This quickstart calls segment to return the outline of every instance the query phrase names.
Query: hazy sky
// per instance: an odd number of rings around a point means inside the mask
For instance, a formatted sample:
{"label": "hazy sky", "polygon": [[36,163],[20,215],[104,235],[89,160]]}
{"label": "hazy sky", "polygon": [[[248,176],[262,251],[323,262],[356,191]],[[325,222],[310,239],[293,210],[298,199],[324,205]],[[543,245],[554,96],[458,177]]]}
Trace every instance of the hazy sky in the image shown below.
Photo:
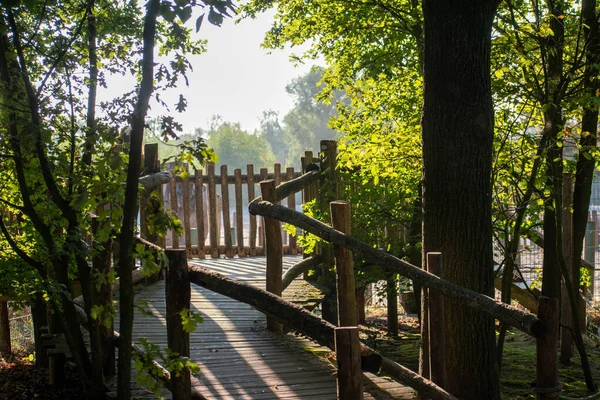
{"label": "hazy sky", "polygon": [[[279,112],[280,118],[293,106],[293,99],[285,92],[285,87],[292,79],[309,71],[311,65],[294,66],[288,56],[295,51],[289,50],[283,51],[275,50],[270,53],[261,47],[265,32],[270,28],[274,12],[261,14],[256,20],[249,19],[236,23],[231,19],[226,19],[220,28],[210,25],[206,19],[197,35],[199,38],[208,40],[206,53],[188,58],[195,69],[189,75],[190,88],[185,88],[183,82],[180,89],[171,91],[169,95],[160,95],[169,105],[174,104],[180,92],[187,98],[188,106],[186,113],[178,114],[172,106],[172,113],[183,126],[185,132],[192,132],[197,127],[206,128],[212,115],[221,115],[225,121],[239,122],[243,128],[251,132],[260,126],[259,118],[265,110],[271,109]],[[122,89],[131,88],[131,78],[118,77],[109,80],[109,87]],[[152,101],[150,115],[157,115],[166,113],[157,103]]]}

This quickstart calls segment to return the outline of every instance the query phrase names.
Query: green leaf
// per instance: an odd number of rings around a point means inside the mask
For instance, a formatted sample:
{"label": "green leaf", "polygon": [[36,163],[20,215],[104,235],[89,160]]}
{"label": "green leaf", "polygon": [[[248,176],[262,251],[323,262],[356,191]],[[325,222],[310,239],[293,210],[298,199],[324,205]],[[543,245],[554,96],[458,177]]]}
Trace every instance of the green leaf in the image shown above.
{"label": "green leaf", "polygon": [[216,12],[211,8],[209,12],[208,19],[208,21],[212,24],[220,27],[224,19],[222,15],[217,12]]}
{"label": "green leaf", "polygon": [[196,32],[196,33],[199,32],[200,29],[203,22],[203,21],[205,14],[202,14],[197,18],[195,26]]}

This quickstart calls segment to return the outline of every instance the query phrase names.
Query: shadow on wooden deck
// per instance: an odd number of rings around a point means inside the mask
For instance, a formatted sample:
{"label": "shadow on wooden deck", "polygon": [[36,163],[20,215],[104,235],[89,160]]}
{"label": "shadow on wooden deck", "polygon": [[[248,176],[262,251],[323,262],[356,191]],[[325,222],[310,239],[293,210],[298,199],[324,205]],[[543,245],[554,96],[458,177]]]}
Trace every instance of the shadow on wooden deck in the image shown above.
{"label": "shadow on wooden deck", "polygon": [[[203,321],[190,336],[190,358],[200,366],[200,372],[191,383],[208,399],[336,399],[336,384],[335,369],[322,357],[315,357],[315,353],[326,354],[330,351],[308,340],[291,334],[280,336],[274,335],[265,330],[266,320],[264,315],[250,306],[192,284],[191,299],[193,310],[203,316]],[[164,280],[141,289],[136,295],[136,302],[146,301],[151,315],[145,315],[136,311],[134,322],[134,340],[144,337],[162,348],[167,346],[164,292]],[[190,260],[190,262],[256,286],[264,288],[265,258],[259,258]],[[300,302],[316,302],[320,296],[313,287],[298,279],[284,294],[286,298]],[[381,399],[398,398],[412,398],[405,389],[399,392],[396,383],[392,391],[381,390],[374,385],[365,386],[373,394],[364,397]],[[301,260],[301,256],[284,256],[284,271]],[[369,380],[382,381],[377,377],[373,376]]]}

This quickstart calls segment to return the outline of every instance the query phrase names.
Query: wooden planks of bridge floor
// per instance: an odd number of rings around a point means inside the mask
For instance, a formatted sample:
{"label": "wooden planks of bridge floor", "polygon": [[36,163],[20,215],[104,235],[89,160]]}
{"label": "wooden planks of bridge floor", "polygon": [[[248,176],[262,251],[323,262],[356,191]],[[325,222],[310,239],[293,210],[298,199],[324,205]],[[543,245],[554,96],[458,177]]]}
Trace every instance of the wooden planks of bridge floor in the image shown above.
{"label": "wooden planks of bridge floor", "polygon": [[[336,384],[335,369],[321,357],[315,354],[327,355],[329,351],[306,339],[290,334],[282,336],[273,335],[265,330],[266,321],[264,315],[248,305],[196,286],[192,285],[191,302],[193,310],[202,315],[203,321],[190,336],[190,358],[200,366],[200,373],[193,378],[193,385],[208,399],[336,399]],[[167,347],[164,292],[164,282],[160,281],[139,291],[136,295],[136,303],[147,302],[149,315],[136,311],[134,322],[134,340],[144,337],[163,348]],[[189,261],[233,278],[264,288],[265,258],[248,258],[193,260]],[[366,393],[365,398],[370,399],[413,398],[413,391],[370,374],[366,381],[371,393]],[[284,297],[292,296],[295,301],[303,303],[317,302],[320,296],[314,288],[302,280],[296,280],[285,293]],[[284,271],[302,259],[297,256],[284,256]]]}

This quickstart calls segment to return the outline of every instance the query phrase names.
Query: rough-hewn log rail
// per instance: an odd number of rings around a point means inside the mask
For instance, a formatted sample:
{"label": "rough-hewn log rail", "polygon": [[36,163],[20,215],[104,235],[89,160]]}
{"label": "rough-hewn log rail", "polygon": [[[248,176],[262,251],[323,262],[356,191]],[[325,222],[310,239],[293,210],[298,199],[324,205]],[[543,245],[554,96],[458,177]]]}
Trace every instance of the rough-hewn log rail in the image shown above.
{"label": "rough-hewn log rail", "polygon": [[319,265],[322,261],[322,257],[318,255],[314,255],[301,261],[293,266],[285,272],[282,278],[282,289],[284,290],[299,276],[303,273]]}
{"label": "rough-hewn log rail", "polygon": [[143,176],[139,178],[139,184],[146,189],[151,189],[160,185],[168,183],[172,179],[170,171],[161,171]]}
{"label": "rough-hewn log rail", "polygon": [[299,228],[316,235],[325,240],[347,248],[364,258],[385,267],[389,268],[406,277],[421,284],[425,287],[438,291],[446,296],[461,300],[465,305],[477,310],[487,313],[495,318],[532,336],[539,337],[545,330],[545,323],[532,314],[528,313],[484,295],[444,280],[419,268],[401,260],[385,252],[375,249],[369,245],[351,236],[345,235],[325,224],[281,205],[255,199],[249,204],[248,209],[251,214],[275,218],[294,225]]}
{"label": "rough-hewn log rail", "polygon": [[[262,312],[278,319],[284,324],[308,336],[318,343],[331,349],[335,349],[335,326],[299,306],[269,292],[229,278],[215,272],[193,265],[188,264],[190,281],[205,288],[250,305]],[[361,362],[363,371],[374,372],[380,371],[422,393],[425,397],[437,400],[458,400],[443,389],[407,368],[382,356],[374,350],[361,343]]]}

